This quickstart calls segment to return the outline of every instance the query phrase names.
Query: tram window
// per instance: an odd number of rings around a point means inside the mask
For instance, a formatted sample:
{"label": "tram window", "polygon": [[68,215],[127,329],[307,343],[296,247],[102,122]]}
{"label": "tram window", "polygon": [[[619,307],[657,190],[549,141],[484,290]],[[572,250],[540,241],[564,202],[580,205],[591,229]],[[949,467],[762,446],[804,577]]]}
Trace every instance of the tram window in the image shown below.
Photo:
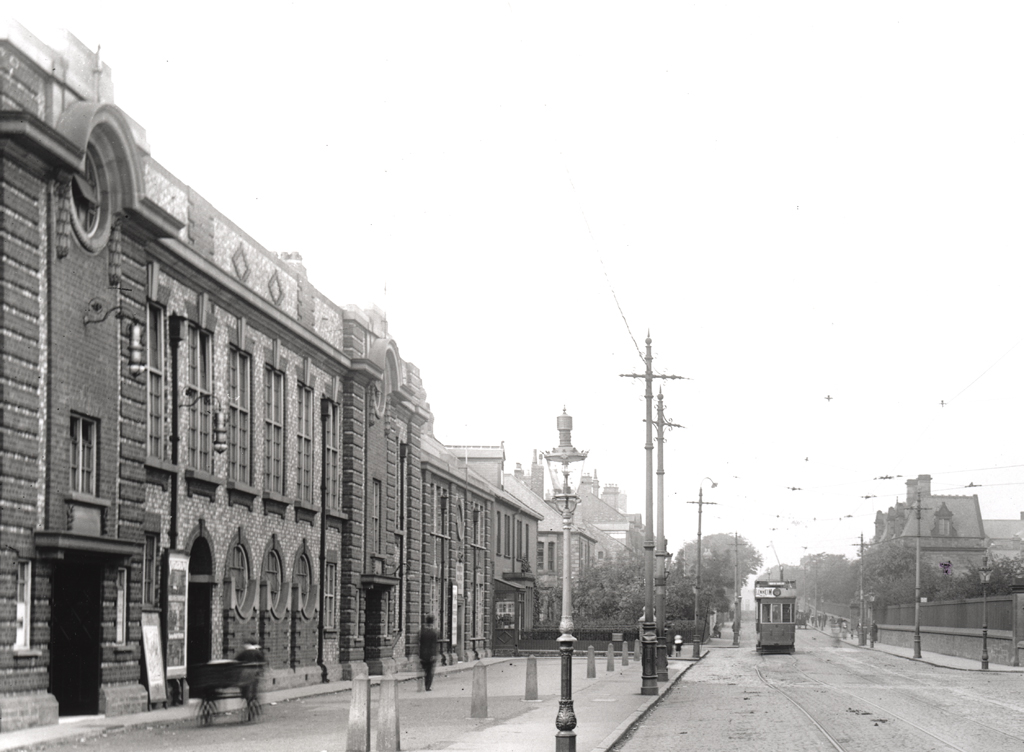
{"label": "tram window", "polygon": [[770,604],[762,604],[762,608],[761,623],[770,623],[771,621]]}
{"label": "tram window", "polygon": [[789,623],[793,622],[793,618],[792,611],[793,604],[782,604],[782,622]]}
{"label": "tram window", "polygon": [[782,604],[775,603],[771,604],[772,614],[771,622],[775,623],[780,623],[782,620],[781,608]]}

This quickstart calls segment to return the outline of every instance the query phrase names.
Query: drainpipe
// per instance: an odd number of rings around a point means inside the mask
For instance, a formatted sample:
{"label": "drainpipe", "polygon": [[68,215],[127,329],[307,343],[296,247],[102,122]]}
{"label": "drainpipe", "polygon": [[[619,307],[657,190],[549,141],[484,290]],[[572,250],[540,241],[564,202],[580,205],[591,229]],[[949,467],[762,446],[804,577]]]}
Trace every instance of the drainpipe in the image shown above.
{"label": "drainpipe", "polygon": [[325,603],[326,532],[326,523],[328,488],[326,445],[326,431],[331,412],[331,401],[326,397],[321,397],[321,480],[320,497],[321,501],[320,520],[319,577],[319,602],[317,663],[321,670],[321,683],[328,683],[328,671],[324,659],[325,623],[324,607]]}
{"label": "drainpipe", "polygon": [[180,436],[179,431],[179,407],[178,403],[179,385],[179,344],[183,338],[186,320],[183,316],[172,315],[169,319],[169,330],[171,349],[171,401],[172,423],[170,440],[171,444],[171,462],[173,466],[170,491],[170,506],[169,549],[177,550],[178,538],[178,472]]}

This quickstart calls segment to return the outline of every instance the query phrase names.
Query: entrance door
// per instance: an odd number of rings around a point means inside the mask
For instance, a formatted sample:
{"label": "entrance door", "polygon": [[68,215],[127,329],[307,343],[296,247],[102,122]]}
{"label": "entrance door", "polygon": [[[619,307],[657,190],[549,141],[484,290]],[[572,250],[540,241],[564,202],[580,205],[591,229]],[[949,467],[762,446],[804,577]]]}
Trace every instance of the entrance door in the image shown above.
{"label": "entrance door", "polygon": [[56,566],[52,599],[51,634],[50,691],[57,700],[60,716],[97,714],[99,709],[100,667],[100,634],[102,607],[102,569],[99,565],[76,562],[61,562]]}
{"label": "entrance door", "polygon": [[208,663],[212,658],[212,598],[213,580],[212,557],[209,546],[204,538],[200,537],[195,540],[191,548],[189,558],[189,581],[187,611],[187,666]]}

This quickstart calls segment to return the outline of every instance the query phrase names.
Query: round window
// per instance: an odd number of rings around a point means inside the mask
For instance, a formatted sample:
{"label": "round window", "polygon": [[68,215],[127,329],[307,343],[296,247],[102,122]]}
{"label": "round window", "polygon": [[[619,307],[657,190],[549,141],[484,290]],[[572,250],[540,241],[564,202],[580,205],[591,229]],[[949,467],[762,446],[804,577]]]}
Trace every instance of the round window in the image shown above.
{"label": "round window", "polygon": [[73,206],[71,213],[75,235],[86,250],[94,253],[100,251],[106,244],[110,234],[110,224],[109,189],[106,171],[97,151],[91,146],[87,150],[83,170],[73,176],[71,183],[71,195]]}

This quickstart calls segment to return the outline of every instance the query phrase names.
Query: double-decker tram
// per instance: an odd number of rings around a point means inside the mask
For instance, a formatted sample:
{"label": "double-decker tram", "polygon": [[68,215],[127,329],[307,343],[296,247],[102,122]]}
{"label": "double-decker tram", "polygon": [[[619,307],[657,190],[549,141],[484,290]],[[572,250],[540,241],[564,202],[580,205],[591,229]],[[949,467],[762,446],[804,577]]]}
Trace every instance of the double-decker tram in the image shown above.
{"label": "double-decker tram", "polygon": [[757,653],[783,652],[792,654],[795,650],[796,608],[796,581],[756,581],[755,586]]}

